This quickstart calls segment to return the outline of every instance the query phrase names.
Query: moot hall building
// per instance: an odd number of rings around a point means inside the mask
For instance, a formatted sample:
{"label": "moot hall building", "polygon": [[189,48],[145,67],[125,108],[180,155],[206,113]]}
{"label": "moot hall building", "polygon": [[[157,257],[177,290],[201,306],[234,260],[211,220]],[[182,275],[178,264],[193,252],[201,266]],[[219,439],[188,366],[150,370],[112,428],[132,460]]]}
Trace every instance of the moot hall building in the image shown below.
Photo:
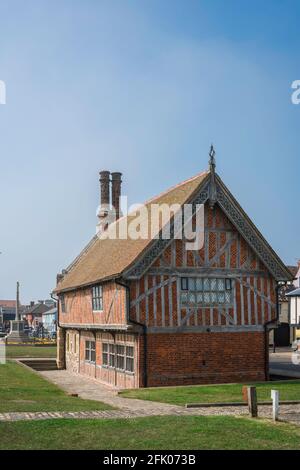
{"label": "moot hall building", "polygon": [[[293,276],[246,214],[215,171],[214,151],[212,147],[208,170],[181,183],[149,201],[145,205],[150,215],[150,204],[191,204],[195,213],[198,204],[204,204],[204,244],[197,250],[187,250],[186,240],[173,237],[165,239],[160,231],[158,238],[126,239],[95,236],[69,267],[58,276],[55,292],[59,299],[58,326],[58,367],[95,378],[100,382],[117,388],[130,388],[211,383],[262,381],[268,379],[268,331],[276,327],[278,316],[278,283],[292,280]],[[102,208],[109,208],[111,201],[118,219],[107,227],[102,224],[103,233],[114,224],[119,225],[124,218],[120,217],[119,199],[121,192],[121,173],[100,172]],[[174,218],[170,218],[171,235],[174,233]],[[105,209],[99,212],[100,225]],[[125,215],[129,221],[134,216]]]}

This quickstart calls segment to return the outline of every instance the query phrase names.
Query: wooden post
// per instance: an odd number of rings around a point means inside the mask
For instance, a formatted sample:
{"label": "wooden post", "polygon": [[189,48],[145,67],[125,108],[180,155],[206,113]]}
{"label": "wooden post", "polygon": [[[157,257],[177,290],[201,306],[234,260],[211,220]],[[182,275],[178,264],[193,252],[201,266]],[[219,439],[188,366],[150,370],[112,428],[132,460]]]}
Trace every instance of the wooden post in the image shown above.
{"label": "wooden post", "polygon": [[248,400],[248,406],[249,412],[251,417],[256,417],[258,416],[257,403],[257,397],[256,388],[255,386],[251,386],[247,388]]}
{"label": "wooden post", "polygon": [[273,402],[272,409],[273,420],[276,421],[278,421],[279,415],[279,391],[277,390],[271,390],[271,397]]}
{"label": "wooden post", "polygon": [[242,397],[243,401],[247,403],[248,401],[248,386],[244,385],[243,387],[242,385]]}
{"label": "wooden post", "polygon": [[0,365],[5,364],[6,362],[6,340],[4,338],[0,338]]}

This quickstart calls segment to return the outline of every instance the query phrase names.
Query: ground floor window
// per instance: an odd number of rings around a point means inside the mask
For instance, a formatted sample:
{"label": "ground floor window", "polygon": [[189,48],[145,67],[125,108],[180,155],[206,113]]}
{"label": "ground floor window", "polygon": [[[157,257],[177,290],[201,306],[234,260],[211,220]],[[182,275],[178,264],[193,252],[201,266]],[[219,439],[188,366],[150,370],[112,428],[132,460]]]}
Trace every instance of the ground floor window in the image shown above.
{"label": "ground floor window", "polygon": [[86,341],[85,344],[85,359],[86,361],[91,363],[95,363],[96,359],[96,354],[95,341]]}
{"label": "ground floor window", "polygon": [[134,348],[131,346],[126,346],[126,370],[132,372],[134,371]]}
{"label": "ground floor window", "polygon": [[109,366],[111,367],[115,367],[115,345],[113,344],[109,344]]}
{"label": "ground floor window", "polygon": [[108,343],[103,343],[102,346],[102,364],[106,366],[108,366],[108,355],[109,347]]}
{"label": "ground floor window", "polygon": [[125,350],[125,346],[121,345],[116,345],[116,367],[119,369],[124,370],[125,368],[125,356],[124,354]]}
{"label": "ground floor window", "polygon": [[106,367],[115,368],[121,371],[134,372],[134,346],[125,346],[124,344],[104,343],[102,345],[102,365]]}

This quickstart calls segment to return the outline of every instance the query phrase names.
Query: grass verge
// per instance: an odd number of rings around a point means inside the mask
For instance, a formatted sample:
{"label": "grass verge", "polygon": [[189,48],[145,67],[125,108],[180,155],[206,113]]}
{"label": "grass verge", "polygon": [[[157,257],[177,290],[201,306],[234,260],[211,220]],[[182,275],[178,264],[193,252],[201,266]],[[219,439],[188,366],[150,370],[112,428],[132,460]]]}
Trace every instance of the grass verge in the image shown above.
{"label": "grass verge", "polygon": [[[125,390],[119,393],[122,396],[128,398],[135,398],[145,400],[168,403],[178,405],[184,405],[187,403],[202,403],[225,402],[242,401],[242,388],[243,384],[227,384],[223,385],[209,385],[189,386],[167,387],[140,389]],[[300,380],[293,380],[291,381],[254,383],[257,389],[258,400],[270,400],[271,389],[279,390],[280,396],[280,400],[300,400]]]}
{"label": "grass verge", "polygon": [[6,346],[6,354],[7,358],[17,358],[15,357],[24,358],[31,357],[36,358],[34,357],[43,358],[56,358],[56,346]]}
{"label": "grass verge", "polygon": [[59,419],[55,420],[8,423],[0,423],[0,449],[41,449],[76,450],[105,449],[109,450],[124,449],[144,449],[148,450],[187,449],[242,449],[246,450],[255,449],[263,450],[272,449],[300,449],[300,429],[294,426],[283,423],[274,424],[271,422],[258,419],[254,420],[224,416],[196,417],[173,417],[153,417],[149,418],[102,420],[63,420]]}
{"label": "grass verge", "polygon": [[62,390],[55,385],[47,381],[37,374],[18,364],[13,362],[8,362],[4,365],[0,365],[0,412],[45,411],[74,411],[95,410],[110,409],[111,407],[99,401],[85,400],[75,397],[70,397]]}

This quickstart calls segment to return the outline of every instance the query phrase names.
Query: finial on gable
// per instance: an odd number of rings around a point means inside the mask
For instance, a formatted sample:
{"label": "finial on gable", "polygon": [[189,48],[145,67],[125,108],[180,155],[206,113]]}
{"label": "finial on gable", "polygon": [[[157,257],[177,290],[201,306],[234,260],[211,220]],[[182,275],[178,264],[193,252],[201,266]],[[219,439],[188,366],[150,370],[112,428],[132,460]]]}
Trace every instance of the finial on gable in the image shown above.
{"label": "finial on gable", "polygon": [[216,162],[215,157],[216,152],[215,151],[213,145],[211,145],[209,155],[210,159],[209,160],[209,170],[213,173],[215,173]]}
{"label": "finial on gable", "polygon": [[209,204],[211,209],[213,209],[215,204],[217,200],[217,194],[215,176],[215,170],[216,164],[215,155],[216,153],[212,144],[210,149],[209,156],[209,168],[210,174],[209,195]]}

